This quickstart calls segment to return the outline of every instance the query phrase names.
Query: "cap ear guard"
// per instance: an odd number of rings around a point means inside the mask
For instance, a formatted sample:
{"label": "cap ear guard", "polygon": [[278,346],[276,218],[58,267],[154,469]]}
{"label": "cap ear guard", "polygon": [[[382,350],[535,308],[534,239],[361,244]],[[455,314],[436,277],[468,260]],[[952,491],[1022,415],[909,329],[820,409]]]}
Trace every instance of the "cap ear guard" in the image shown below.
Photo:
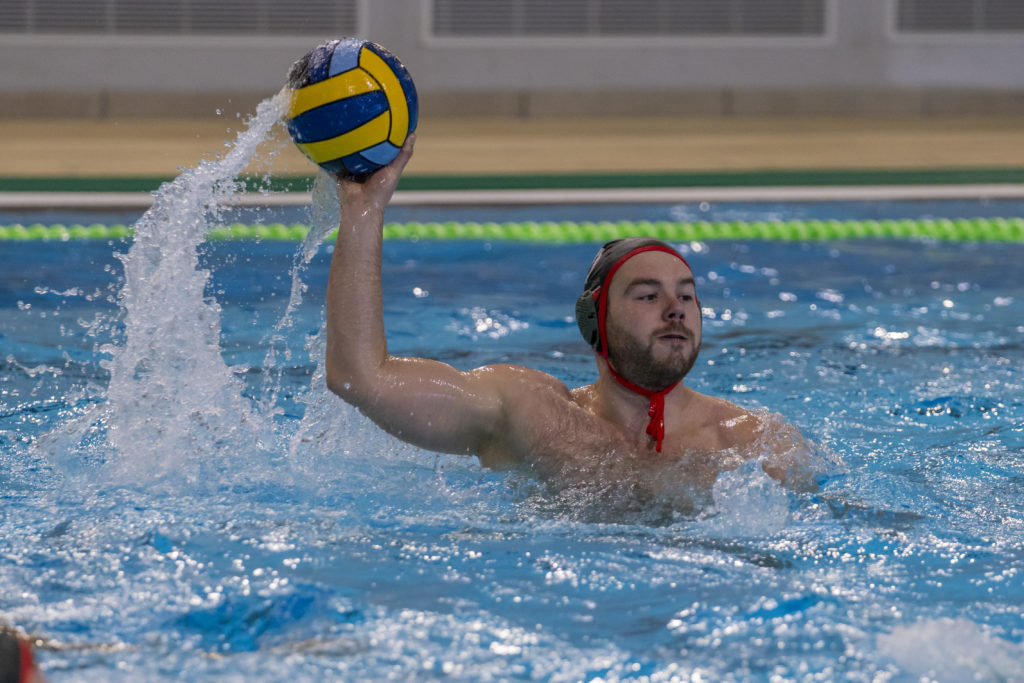
{"label": "cap ear guard", "polygon": [[585,341],[597,351],[601,351],[601,345],[598,315],[598,301],[600,288],[593,291],[585,291],[577,300],[575,308],[576,319],[580,331]]}

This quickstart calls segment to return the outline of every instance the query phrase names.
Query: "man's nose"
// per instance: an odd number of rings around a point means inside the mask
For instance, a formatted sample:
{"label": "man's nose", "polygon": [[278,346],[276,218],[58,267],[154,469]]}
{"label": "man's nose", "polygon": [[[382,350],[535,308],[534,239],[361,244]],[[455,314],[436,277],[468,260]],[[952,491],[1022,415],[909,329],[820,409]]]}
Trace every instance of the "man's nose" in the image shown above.
{"label": "man's nose", "polygon": [[665,317],[670,320],[679,319],[685,319],[685,308],[682,302],[676,298],[672,298],[665,311]]}

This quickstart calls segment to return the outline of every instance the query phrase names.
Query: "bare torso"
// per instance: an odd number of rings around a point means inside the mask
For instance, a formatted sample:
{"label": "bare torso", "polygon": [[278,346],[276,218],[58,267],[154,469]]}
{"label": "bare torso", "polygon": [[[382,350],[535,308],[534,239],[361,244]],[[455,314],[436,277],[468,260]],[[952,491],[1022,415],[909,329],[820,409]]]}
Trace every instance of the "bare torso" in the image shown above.
{"label": "bare torso", "polygon": [[507,387],[503,402],[505,424],[496,426],[495,435],[478,454],[483,464],[494,468],[525,463],[545,474],[566,481],[649,480],[649,472],[664,472],[667,467],[699,488],[710,488],[722,471],[734,469],[744,460],[757,454],[753,448],[764,429],[762,421],[755,415],[727,401],[706,396],[681,385],[675,391],[686,392],[685,400],[686,410],[666,414],[667,429],[661,453],[655,450],[653,441],[646,433],[645,399],[640,399],[639,416],[631,420],[610,413],[596,385],[589,385],[570,391],[565,385],[544,373],[514,366],[492,366],[491,370],[502,375],[502,386]]}
{"label": "bare torso", "polygon": [[[659,453],[646,433],[648,401],[608,378],[606,358],[597,356],[599,381],[572,391],[551,375],[519,366],[495,365],[465,372],[433,359],[392,356],[388,351],[382,311],[381,270],[384,210],[412,153],[414,136],[410,136],[396,160],[363,183],[337,178],[341,217],[331,264],[327,296],[326,380],[330,389],[390,433],[427,450],[477,455],[487,467],[526,466],[556,483],[657,494],[665,488],[666,472],[686,486],[710,488],[721,472],[737,467],[743,460],[761,456],[764,472],[788,484],[789,465],[802,443],[799,434],[765,443],[765,420],[726,401],[702,395],[679,383],[664,396],[665,433]],[[667,359],[700,348],[699,324],[687,328],[681,321],[688,315],[700,323],[692,275],[685,263],[661,252],[633,256],[621,269],[624,290],[613,297],[615,307],[622,306],[624,325],[647,331],[646,343]]]}

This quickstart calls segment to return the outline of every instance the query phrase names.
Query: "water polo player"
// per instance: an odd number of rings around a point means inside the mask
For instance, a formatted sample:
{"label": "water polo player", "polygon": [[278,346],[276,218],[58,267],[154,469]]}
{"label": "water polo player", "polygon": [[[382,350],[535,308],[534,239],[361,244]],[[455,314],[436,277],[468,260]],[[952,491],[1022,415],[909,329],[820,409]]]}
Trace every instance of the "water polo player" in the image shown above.
{"label": "water polo player", "polygon": [[0,624],[0,683],[42,683],[44,679],[37,666],[31,645],[25,638],[12,629]]}
{"label": "water polo player", "polygon": [[603,246],[591,268],[576,310],[581,332],[594,349],[599,375],[596,383],[571,390],[547,373],[515,365],[491,365],[464,372],[436,360],[392,356],[388,353],[382,312],[381,259],[384,210],[413,151],[414,135],[395,160],[362,183],[337,178],[341,217],[327,291],[327,381],[329,388],[394,436],[429,450],[476,455],[485,466],[500,467],[525,464],[551,477],[633,478],[641,482],[647,465],[674,463],[693,485],[711,486],[720,472],[737,467],[744,459],[763,458],[763,470],[783,483],[809,485],[802,468],[808,450],[795,428],[686,387],[684,378],[695,361],[701,341],[701,316],[692,270],[678,251],[654,239],[626,239]]}

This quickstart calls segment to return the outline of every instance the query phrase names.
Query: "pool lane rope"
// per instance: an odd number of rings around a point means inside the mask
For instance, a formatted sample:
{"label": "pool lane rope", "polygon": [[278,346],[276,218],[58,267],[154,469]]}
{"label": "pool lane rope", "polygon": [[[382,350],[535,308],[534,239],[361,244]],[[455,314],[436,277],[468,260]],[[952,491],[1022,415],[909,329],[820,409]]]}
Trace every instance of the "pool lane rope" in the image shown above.
{"label": "pool lane rope", "polygon": [[[479,240],[562,243],[601,242],[624,237],[644,235],[675,242],[725,240],[820,241],[862,238],[919,238],[963,242],[1024,242],[1024,218],[1019,217],[997,218],[854,220],[730,221],[723,222],[637,221],[461,222],[427,222],[385,223],[384,239],[401,240]],[[0,241],[122,240],[130,237],[133,229],[126,225],[24,225],[0,225]],[[301,241],[308,234],[309,225],[273,223],[264,225],[234,224],[213,228],[206,237],[212,241],[235,240]]]}

